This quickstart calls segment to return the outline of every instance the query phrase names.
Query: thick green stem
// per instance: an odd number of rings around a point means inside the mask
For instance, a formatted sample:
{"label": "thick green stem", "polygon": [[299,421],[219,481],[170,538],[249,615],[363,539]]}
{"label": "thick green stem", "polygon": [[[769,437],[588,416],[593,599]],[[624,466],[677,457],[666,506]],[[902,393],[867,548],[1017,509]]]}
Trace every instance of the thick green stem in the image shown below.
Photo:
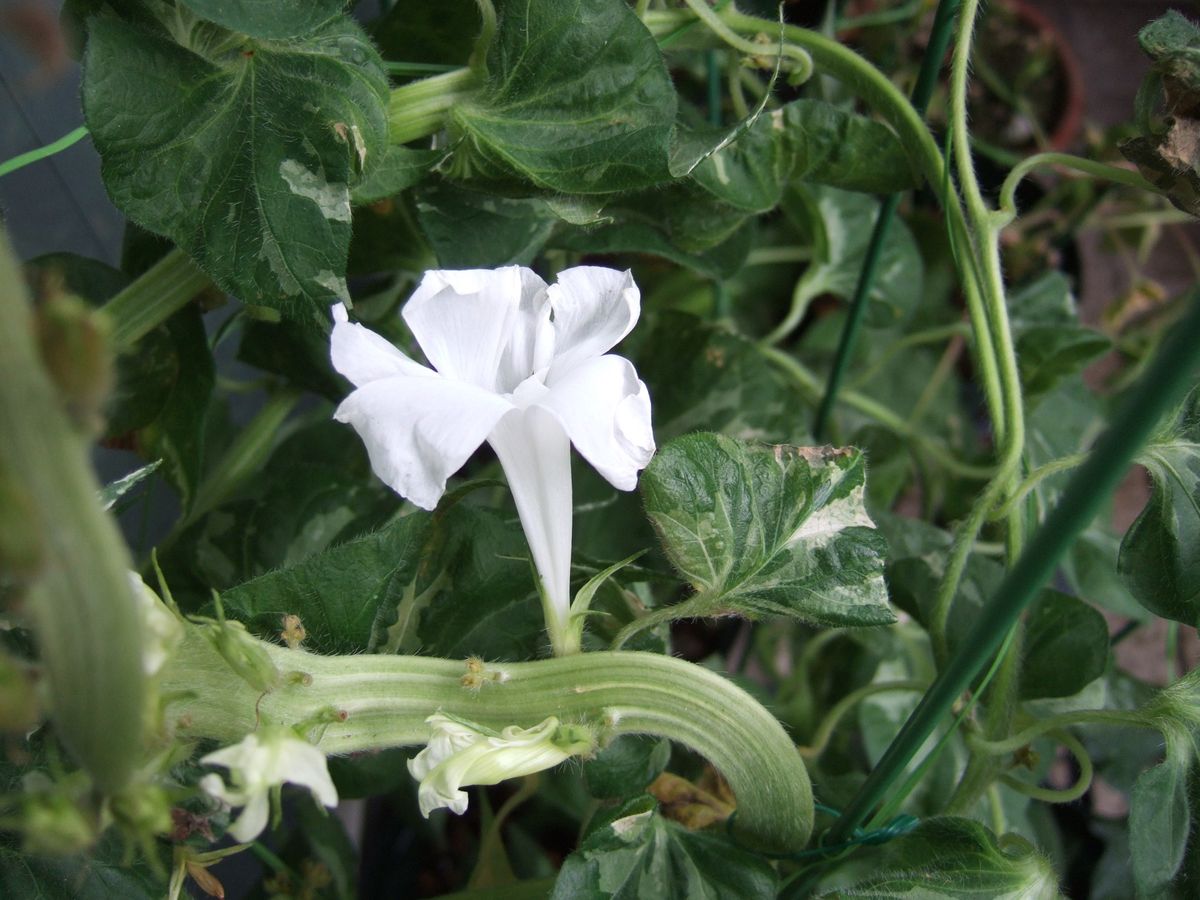
{"label": "thick green stem", "polygon": [[182,250],[174,249],[146,272],[109,300],[102,308],[112,324],[110,340],[114,349],[118,353],[130,347],[140,338],[163,322],[211,284],[211,280],[198,268]]}
{"label": "thick green stem", "polygon": [[[35,348],[33,323],[19,270],[5,238],[0,234],[0,474],[30,499],[35,516],[15,526],[36,532],[42,548],[41,565],[23,606],[33,622],[57,732],[70,752],[105,792],[117,791],[129,781],[140,759],[144,690],[141,651],[141,626],[130,581],[130,558],[111,518],[103,512],[98,498],[99,486],[89,464],[89,443],[72,428]],[[0,515],[12,516],[16,511],[5,508]]]}
{"label": "thick green stem", "polygon": [[601,729],[602,738],[631,733],[657,734],[689,746],[709,760],[727,780],[738,798],[736,826],[740,838],[772,851],[798,850],[809,839],[813,812],[811,789],[804,763],[778,722],[745,692],[712,671],[666,656],[632,652],[595,652],[524,663],[487,663],[484,688],[464,686],[465,662],[424,657],[375,655],[322,656],[260,643],[282,676],[278,688],[262,694],[238,676],[198,629],[191,626],[163,672],[161,695],[173,698],[166,714],[184,736],[234,742],[265,720],[290,725],[323,721],[311,735],[323,751],[337,755],[426,742],[430,731],[424,719],[439,711],[498,729],[509,725],[532,726],[554,715],[564,722],[587,721]]}
{"label": "thick green stem", "polygon": [[453,107],[471,95],[478,85],[481,76],[470,68],[461,68],[396,88],[391,93],[388,109],[388,123],[389,139],[392,144],[403,144],[435,133],[444,127],[446,116]]}
{"label": "thick green stem", "polygon": [[298,401],[300,396],[291,389],[282,389],[272,395],[253,419],[239,431],[237,437],[210,473],[198,487],[193,505],[176,529],[181,531],[227,499],[247,478],[261,467],[277,438],[279,429]]}

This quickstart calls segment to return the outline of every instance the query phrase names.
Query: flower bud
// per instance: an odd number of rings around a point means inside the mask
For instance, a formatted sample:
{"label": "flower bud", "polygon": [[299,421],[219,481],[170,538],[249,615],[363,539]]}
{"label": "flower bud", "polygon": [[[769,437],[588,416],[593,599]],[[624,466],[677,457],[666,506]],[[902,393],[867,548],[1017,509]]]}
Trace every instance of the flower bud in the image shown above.
{"label": "flower bud", "polygon": [[571,756],[592,752],[595,744],[594,736],[587,727],[579,725],[561,725],[556,717],[549,717],[537,726],[527,729],[509,726],[498,733],[478,725],[442,714],[436,714],[425,720],[433,729],[428,746],[407,763],[410,773],[419,780],[419,803],[422,814],[427,818],[432,810],[444,806],[459,814],[465,813],[469,797],[462,788],[471,785],[493,785],[509,778],[520,777],[554,767]]}

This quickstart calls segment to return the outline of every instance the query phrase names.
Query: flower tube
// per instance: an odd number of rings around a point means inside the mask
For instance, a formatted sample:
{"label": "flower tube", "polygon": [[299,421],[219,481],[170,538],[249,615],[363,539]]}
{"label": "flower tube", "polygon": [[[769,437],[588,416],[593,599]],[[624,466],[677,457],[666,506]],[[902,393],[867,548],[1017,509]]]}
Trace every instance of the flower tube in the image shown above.
{"label": "flower tube", "polygon": [[353,426],[365,442],[374,472],[398,493],[423,509],[433,510],[445,489],[446,481],[485,440],[493,447],[506,473],[538,573],[549,635],[556,655],[578,651],[580,628],[571,624],[569,587],[572,520],[571,445],[617,489],[630,491],[654,452],[649,393],[628,359],[606,352],[630,332],[640,313],[640,295],[630,273],[597,267],[565,269],[551,286],[527,268],[513,266],[497,270],[429,271],[401,313],[431,366],[420,365],[370,330],[349,322],[344,306],[333,306],[332,362],[357,387],[338,408],[334,417]]}

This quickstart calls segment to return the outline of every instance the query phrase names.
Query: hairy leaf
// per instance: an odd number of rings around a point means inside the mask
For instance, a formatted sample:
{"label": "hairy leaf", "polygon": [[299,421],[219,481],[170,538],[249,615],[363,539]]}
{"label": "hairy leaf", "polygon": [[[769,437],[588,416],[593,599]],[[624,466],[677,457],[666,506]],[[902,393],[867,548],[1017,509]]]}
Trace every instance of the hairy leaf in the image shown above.
{"label": "hairy leaf", "polygon": [[370,203],[388,198],[420,183],[431,170],[445,155],[443,151],[413,149],[401,146],[388,145],[383,155],[351,192],[351,200],[357,204]]}
{"label": "hairy leaf", "polygon": [[641,478],[647,512],[662,538],[667,555],[694,588],[710,601],[710,608],[729,610],[752,616],[783,615],[828,625],[880,625],[894,621],[883,579],[883,563],[886,546],[863,507],[865,468],[860,452],[850,449],[757,446],[714,434],[697,434],[676,439],[661,449]]}
{"label": "hairy leaf", "polygon": [[670,743],[664,739],[646,735],[621,735],[591,759],[584,763],[583,770],[589,792],[595,797],[605,799],[628,797],[633,794],[640,794],[666,767],[670,759]]}
{"label": "hairy leaf", "polygon": [[1122,540],[1118,562],[1121,575],[1138,601],[1154,614],[1193,626],[1200,625],[1200,388],[1196,388],[1188,397],[1169,431],[1149,445],[1138,458],[1149,471],[1153,482],[1151,498]]}
{"label": "hairy leaf", "polygon": [[164,30],[153,31],[111,18],[92,19],[84,65],[83,101],[87,123],[101,156],[103,177],[114,202],[138,225],[172,238],[223,288],[247,302],[276,306],[295,316],[323,322],[331,299],[346,296],[345,267],[351,232],[350,183],[382,154],[386,141],[387,84],[378,56],[357,25],[341,16],[300,38],[283,43],[249,38],[203,26],[186,31],[179,44]]}
{"label": "hairy leaf", "polygon": [[354,653],[370,649],[378,620],[400,604],[406,592],[413,589],[431,516],[419,511],[403,517],[379,531],[323,551],[285,569],[270,572],[225,592],[222,597],[229,614],[247,622],[262,634],[278,634],[284,615],[299,615],[307,634],[306,647],[318,653]]}
{"label": "hairy leaf", "polygon": [[123,863],[121,842],[115,830],[110,829],[99,845],[86,855],[72,856],[40,856],[21,852],[5,838],[0,838],[0,896],[8,898],[29,898],[33,900],[108,900],[117,896],[129,900],[155,900],[165,895],[167,885],[144,864],[127,865]]}
{"label": "hairy leaf", "polygon": [[780,136],[792,178],[846,190],[882,194],[898,192],[915,186],[918,180],[901,143],[886,126],[823,101],[801,98],[770,114],[773,128]]}
{"label": "hairy leaf", "polygon": [[1109,349],[1110,342],[1103,334],[1080,325],[1067,278],[1058,272],[1050,272],[1009,296],[1009,302],[1022,384],[1027,401],[1032,403],[1050,391],[1063,379],[1080,371],[1091,361]]}
{"label": "hairy leaf", "polygon": [[[811,237],[814,247],[813,259],[794,290],[805,302],[824,294],[832,294],[847,300],[852,297],[861,271],[879,205],[873,197],[832,188],[814,187],[792,188],[784,198],[784,211]],[[892,226],[884,243],[876,278],[870,293],[866,323],[873,327],[891,326],[907,317],[922,298],[923,264],[914,239],[903,223],[896,221]]]}
{"label": "hairy leaf", "polygon": [[987,898],[991,900],[1051,900],[1060,896],[1052,867],[1033,845],[1013,833],[998,837],[980,823],[965,818],[945,817],[925,820],[912,832],[887,844],[882,859],[875,864],[870,875],[859,882],[819,894],[823,898],[871,897],[877,900],[918,897],[933,900],[944,898]]}
{"label": "hairy leaf", "polygon": [[1077,598],[1047,588],[1040,593],[1030,609],[1026,622],[1020,680],[1020,697],[1024,699],[1068,697],[1077,693],[1090,683],[1104,674],[1108,660],[1110,643],[1106,621],[1098,611]]}
{"label": "hairy leaf", "polygon": [[639,373],[648,386],[654,401],[655,433],[662,440],[699,430],[719,431],[733,437],[766,441],[784,441],[797,436],[793,409],[797,399],[749,340],[690,315],[668,312],[643,325],[633,352]]}
{"label": "hairy leaf", "polygon": [[529,265],[542,248],[557,220],[543,201],[536,199],[515,200],[462,189],[449,184],[438,184],[416,191],[416,207],[420,224],[437,256],[439,265],[445,268],[489,268],[512,264]]}
{"label": "hairy leaf", "polygon": [[776,896],[776,877],[768,861],[737,847],[713,833],[691,832],[661,816],[648,796],[625,804],[592,829],[579,848],[563,863],[550,900],[606,900],[610,898],[652,897],[663,900],[767,900]]}
{"label": "hairy leaf", "polygon": [[646,186],[669,179],[668,154],[676,107],[676,95],[655,41],[624,0],[531,0],[502,6],[497,32],[488,53],[488,79],[478,95],[456,106],[452,113],[453,128],[465,139],[454,155],[453,170],[457,175],[494,180],[516,180],[547,190],[576,194],[606,193]]}
{"label": "hairy leaf", "polygon": [[340,13],[346,5],[344,0],[178,0],[202,18],[228,29],[257,38],[276,39],[293,37],[311,32]]}
{"label": "hairy leaf", "polygon": [[1191,813],[1187,791],[1187,762],[1168,757],[1166,761],[1146,771],[1138,778],[1131,794],[1129,830],[1134,879],[1140,896],[1151,898],[1167,896],[1170,884],[1183,861],[1190,827]]}

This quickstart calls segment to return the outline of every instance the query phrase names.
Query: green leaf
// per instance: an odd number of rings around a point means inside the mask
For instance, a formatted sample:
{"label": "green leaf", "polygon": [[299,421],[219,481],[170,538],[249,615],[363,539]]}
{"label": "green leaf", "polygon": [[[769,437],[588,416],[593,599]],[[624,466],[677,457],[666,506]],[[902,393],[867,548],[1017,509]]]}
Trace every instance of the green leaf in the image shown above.
{"label": "green leaf", "polygon": [[371,34],[385,59],[408,62],[457,66],[467,66],[473,46],[472,36],[480,34],[481,22],[478,5],[474,0],[442,0],[434,5],[424,0],[396,0],[389,4],[386,13],[371,26]]}
{"label": "green leaf", "polygon": [[36,856],[20,852],[7,837],[0,837],[0,896],[8,898],[29,898],[39,900],[109,900],[118,896],[124,900],[156,900],[166,895],[166,884],[143,864],[128,865],[123,862],[122,844],[115,830],[111,828],[98,846],[85,856]]}
{"label": "green leaf", "polygon": [[529,265],[545,243],[557,220],[542,201],[536,199],[514,200],[455,187],[449,184],[438,184],[418,191],[416,195],[418,219],[443,268],[488,268],[514,264]]}
{"label": "green leaf", "polygon": [[1080,326],[1068,280],[1060,272],[1050,272],[1009,296],[1009,304],[1021,379],[1025,396],[1031,404],[1054,388],[1063,379],[1080,371],[1091,361],[1109,349],[1111,343],[1102,333]]}
{"label": "green leaf", "polygon": [[134,487],[156,471],[161,464],[162,460],[155,460],[106,485],[101,489],[99,497],[101,504],[106,511],[112,509],[117,502]]}
{"label": "green leaf", "polygon": [[766,212],[774,208],[780,200],[786,175],[784,154],[777,136],[774,116],[760,116],[749,128],[728,146],[706,158],[690,172],[692,179],[716,198],[733,207],[752,213]]}
{"label": "green leaf", "polygon": [[293,37],[309,33],[341,12],[345,6],[345,0],[178,0],[202,18],[228,29],[258,38],[276,39]]}
{"label": "green leaf", "polygon": [[767,860],[743,850],[713,833],[691,832],[659,815],[650,797],[624,804],[612,819],[592,829],[579,848],[564,861],[550,900],[603,900],[607,898],[653,897],[657,900],[772,900],[776,895],[776,876]]}
{"label": "green leaf", "polygon": [[1153,898],[1169,896],[1170,883],[1184,860],[1191,818],[1187,789],[1187,764],[1169,757],[1166,761],[1144,772],[1138,779],[1131,794],[1129,823],[1130,845],[1134,878],[1140,897]]}
{"label": "green leaf", "polygon": [[536,657],[545,645],[543,616],[534,585],[527,544],[515,518],[506,521],[489,510],[460,502],[448,510],[440,523],[438,542],[425,551],[428,583],[434,584],[417,626],[420,647],[427,653],[450,658],[461,658],[474,655],[491,660],[521,660]]}
{"label": "green leaf", "polygon": [[347,295],[344,278],[351,231],[350,186],[362,169],[374,164],[386,145],[387,82],[377,54],[357,25],[341,16],[299,39],[281,43],[213,33],[211,27],[190,30],[188,47],[174,42],[165,32],[136,27],[112,18],[98,17],[92,20],[84,66],[83,101],[87,123],[101,156],[104,181],[116,205],[140,226],[172,238],[223,288],[249,303],[275,306],[294,316],[324,323],[330,301]]}
{"label": "green leaf", "polygon": [[887,898],[921,898],[927,900],[938,898],[986,898],[990,900],[1049,900],[1060,897],[1054,872],[1048,861],[1024,838],[1011,834],[998,838],[986,827],[970,819],[951,817],[927,819],[911,832],[887,844],[881,859],[871,866],[871,874],[859,881],[818,895],[823,898],[871,897],[880,900]]}
{"label": "green leaf", "polygon": [[[608,208],[615,221],[595,227],[559,229],[549,240],[549,246],[587,254],[647,254],[663,258],[714,279],[726,279],[741,269],[752,244],[752,231],[750,227],[739,227],[719,242],[700,250],[689,250],[676,243],[666,228],[669,223],[661,216],[652,219],[637,212]],[[656,195],[660,204],[666,202],[671,195],[662,192]]]}
{"label": "green leaf", "polygon": [[1109,656],[1109,636],[1106,621],[1098,611],[1077,598],[1047,588],[1039,594],[1026,617],[1019,691],[1021,699],[1054,698],[1072,696],[1104,674]]}
{"label": "green leaf", "polygon": [[288,568],[273,571],[224,592],[222,599],[228,614],[250,624],[260,634],[278,633],[283,615],[298,614],[307,632],[306,648],[325,654],[364,652],[373,649],[381,640],[377,633],[380,620],[397,607],[415,581],[431,516],[420,511],[404,516],[378,532],[330,548]]}
{"label": "green leaf", "polygon": [[237,360],[266,372],[284,377],[293,385],[336,402],[344,398],[351,390],[347,382],[333,369],[330,357],[330,343],[328,335],[323,331],[289,321],[271,322],[249,318],[244,323],[237,354]]}
{"label": "green leaf", "polygon": [[649,330],[633,336],[636,341],[632,354],[654,400],[655,433],[661,441],[697,430],[718,431],[734,437],[768,441],[784,441],[798,436],[795,411],[798,398],[748,339],[690,315],[671,313],[654,317]]}
{"label": "green leaf", "polygon": [[826,625],[873,625],[894,622],[883,579],[885,544],[863,507],[865,468],[861,453],[853,449],[774,447],[753,445],[710,433],[680,437],[661,448],[641,478],[647,513],[662,538],[666,555],[713,610],[728,610],[751,616],[784,615]]}
{"label": "green leaf", "polygon": [[668,153],[676,112],[676,93],[655,41],[625,0],[529,0],[502,5],[498,28],[487,57],[488,79],[477,95],[456,106],[451,115],[454,132],[464,140],[453,158],[453,171],[460,176],[525,182],[546,190],[574,194],[598,194],[638,188],[669,180]]}
{"label": "green leaf", "polygon": [[915,186],[918,181],[907,153],[895,135],[882,124],[819,100],[800,99],[772,113],[770,118],[773,131],[779,135],[793,179],[827,185],[844,190],[881,194],[898,192]]}
{"label": "green leaf", "polygon": [[1149,470],[1153,484],[1151,497],[1123,539],[1118,560],[1120,573],[1138,602],[1156,615],[1193,626],[1200,625],[1200,387],[1189,395],[1169,431],[1146,448],[1137,460]]}
{"label": "green leaf", "polygon": [[383,156],[351,190],[351,201],[356,204],[371,203],[391,197],[420,183],[433,168],[446,154],[440,150],[415,149],[390,144],[384,151]]}
{"label": "green leaf", "polygon": [[184,510],[189,510],[203,472],[209,401],[215,384],[215,369],[200,311],[193,307],[182,310],[167,321],[166,328],[177,364],[160,413],[153,421],[138,432],[139,448],[149,457],[163,459],[163,472],[179,492]]}
{"label": "green leaf", "polygon": [[643,735],[621,735],[582,766],[589,793],[599,799],[614,799],[639,794],[665,769],[670,759],[670,744],[666,740]]}
{"label": "green leaf", "polygon": [[[794,292],[806,302],[824,294],[832,294],[846,300],[852,297],[863,265],[879,204],[873,197],[827,187],[792,187],[785,196],[783,207],[788,216],[811,237],[814,249],[812,262],[801,277]],[[914,239],[902,221],[894,221],[883,246],[876,278],[870,293],[866,324],[872,327],[891,327],[906,318],[922,299],[923,265]]]}

